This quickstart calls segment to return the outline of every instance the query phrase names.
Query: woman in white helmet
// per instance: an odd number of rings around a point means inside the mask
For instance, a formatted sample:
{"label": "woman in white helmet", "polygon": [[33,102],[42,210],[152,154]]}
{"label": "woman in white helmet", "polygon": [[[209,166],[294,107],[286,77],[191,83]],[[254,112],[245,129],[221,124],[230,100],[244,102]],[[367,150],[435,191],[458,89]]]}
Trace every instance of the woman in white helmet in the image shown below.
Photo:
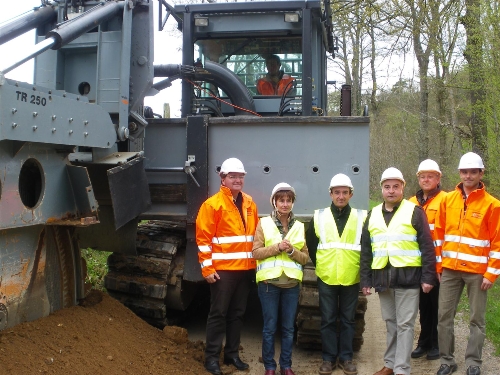
{"label": "woman in white helmet", "polygon": [[279,360],[281,375],[294,375],[292,368],[292,352],[295,317],[298,303],[300,283],[302,281],[303,267],[309,259],[308,252],[305,242],[304,224],[295,219],[292,210],[296,196],[294,188],[286,183],[279,183],[273,189],[270,200],[273,210],[270,216],[261,218],[256,230],[253,246],[253,256],[257,261],[257,271],[256,278],[258,285],[258,292],[262,307],[264,322],[263,332],[262,355],[265,368],[265,375],[275,375],[277,366],[274,356],[274,337],[277,327],[279,308],[281,304],[281,352]]}

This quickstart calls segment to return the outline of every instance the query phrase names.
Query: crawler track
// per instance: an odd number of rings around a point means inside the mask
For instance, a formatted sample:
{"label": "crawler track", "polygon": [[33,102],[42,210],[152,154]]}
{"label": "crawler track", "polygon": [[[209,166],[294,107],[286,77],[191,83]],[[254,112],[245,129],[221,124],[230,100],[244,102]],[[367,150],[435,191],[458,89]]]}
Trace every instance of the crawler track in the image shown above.
{"label": "crawler track", "polygon": [[184,311],[190,304],[196,291],[196,284],[184,281],[183,277],[185,246],[186,241],[185,227],[184,223],[169,221],[150,221],[139,225],[137,239],[137,256],[133,256],[114,253],[108,257],[108,273],[105,277],[105,285],[109,294],[120,301],[149,323],[160,328],[178,321],[179,311]]}

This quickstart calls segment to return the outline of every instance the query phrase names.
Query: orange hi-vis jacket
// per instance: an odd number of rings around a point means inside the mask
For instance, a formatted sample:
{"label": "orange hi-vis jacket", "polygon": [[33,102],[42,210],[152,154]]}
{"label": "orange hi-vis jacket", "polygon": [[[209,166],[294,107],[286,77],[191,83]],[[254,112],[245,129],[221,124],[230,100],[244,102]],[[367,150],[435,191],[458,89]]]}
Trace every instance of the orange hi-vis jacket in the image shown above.
{"label": "orange hi-vis jacket", "polygon": [[293,84],[288,84],[294,80],[290,75],[284,74],[280,81],[276,84],[266,77],[262,78],[257,81],[257,92],[261,95],[283,95],[286,89],[287,94],[288,92],[293,89]]}
{"label": "orange hi-vis jacket", "polygon": [[409,201],[421,207],[425,212],[428,220],[429,226],[431,233],[433,241],[436,239],[434,234],[435,222],[435,218],[438,210],[440,206],[441,201],[447,193],[441,190],[438,194],[431,198],[426,201],[423,206],[421,206],[416,196],[410,197]]}
{"label": "orange hi-vis jacket", "polygon": [[472,273],[481,274],[490,281],[494,282],[500,274],[500,201],[486,192],[483,186],[471,192],[465,201],[461,183],[453,191],[448,193],[441,201],[440,207],[436,216],[435,227],[435,236],[436,254],[439,261],[436,264],[437,272],[441,273],[443,268]]}
{"label": "orange hi-vis jacket", "polygon": [[258,221],[257,208],[250,195],[243,193],[242,211],[245,218],[245,226],[238,209],[234,202],[230,189],[222,185],[220,191],[205,201],[200,208],[196,221],[196,241],[199,249],[198,256],[204,278],[219,270],[250,270],[256,268],[256,262],[252,255],[253,238]]}

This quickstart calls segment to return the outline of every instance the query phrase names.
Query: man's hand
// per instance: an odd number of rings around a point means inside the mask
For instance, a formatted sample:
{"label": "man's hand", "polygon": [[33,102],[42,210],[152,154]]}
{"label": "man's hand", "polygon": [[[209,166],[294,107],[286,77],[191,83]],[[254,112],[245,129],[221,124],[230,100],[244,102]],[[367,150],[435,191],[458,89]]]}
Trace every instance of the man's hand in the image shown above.
{"label": "man's hand", "polygon": [[215,280],[220,280],[220,278],[216,271],[214,273],[209,275],[205,277],[205,279],[209,284],[214,283],[217,281]]}
{"label": "man's hand", "polygon": [[493,287],[493,283],[486,278],[483,277],[483,281],[481,285],[481,290],[483,290],[485,291]]}
{"label": "man's hand", "polygon": [[442,273],[437,273],[437,277],[440,284],[441,283]]}
{"label": "man's hand", "polygon": [[372,294],[371,291],[371,287],[363,287],[362,289],[363,295],[368,296],[366,295],[370,295]]}
{"label": "man's hand", "polygon": [[433,287],[434,286],[426,283],[422,283],[421,286],[424,293],[429,293],[432,289]]}

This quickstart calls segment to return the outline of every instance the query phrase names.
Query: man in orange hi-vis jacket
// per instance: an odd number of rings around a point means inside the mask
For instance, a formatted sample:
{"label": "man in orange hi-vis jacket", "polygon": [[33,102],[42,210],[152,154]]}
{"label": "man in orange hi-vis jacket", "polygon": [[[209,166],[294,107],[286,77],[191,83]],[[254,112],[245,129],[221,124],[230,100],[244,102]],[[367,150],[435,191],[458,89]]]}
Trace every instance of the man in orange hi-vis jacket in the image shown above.
{"label": "man in orange hi-vis jacket", "polygon": [[221,375],[219,360],[223,340],[225,335],[224,363],[233,365],[239,370],[248,369],[248,365],[239,358],[240,335],[250,287],[255,277],[256,262],[252,256],[253,238],[258,221],[257,208],[251,197],[242,191],[246,172],[241,161],[235,158],[229,158],[222,163],[220,171],[221,183],[220,191],[205,201],[200,208],[196,221],[196,239],[199,250],[199,258],[203,276],[210,285],[211,297],[211,306],[207,321],[206,334],[205,369],[212,374]]}
{"label": "man in orange hi-vis jacket", "polygon": [[441,201],[435,223],[436,264],[440,285],[438,319],[438,340],[441,358],[441,365],[436,375],[448,375],[458,370],[454,355],[454,319],[459,301],[465,285],[470,306],[470,333],[465,354],[466,375],[481,375],[482,352],[485,336],[485,319],[487,299],[487,290],[491,288],[500,273],[500,202],[486,192],[484,184],[481,180],[484,174],[484,165],[481,157],[473,152],[463,154],[458,167],[461,181],[452,192],[448,193]]}
{"label": "man in orange hi-vis jacket", "polygon": [[281,96],[285,93],[291,93],[293,88],[293,78],[289,75],[284,73],[283,70],[280,70],[281,65],[281,61],[278,55],[270,55],[266,60],[266,66],[268,73],[265,77],[261,78],[257,81],[257,90],[258,94],[263,95],[277,95]]}

